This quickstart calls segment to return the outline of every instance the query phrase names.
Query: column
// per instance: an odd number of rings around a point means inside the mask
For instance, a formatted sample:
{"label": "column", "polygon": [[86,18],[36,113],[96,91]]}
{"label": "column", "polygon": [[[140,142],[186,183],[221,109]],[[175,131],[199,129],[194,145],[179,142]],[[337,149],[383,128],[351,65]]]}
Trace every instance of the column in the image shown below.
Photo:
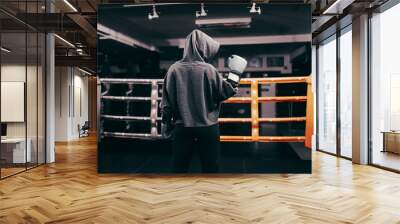
{"label": "column", "polygon": [[352,48],[353,52],[352,59],[352,93],[353,97],[352,102],[352,159],[354,163],[361,164],[368,164],[368,93],[368,20],[368,15],[365,14],[353,19],[352,30]]}

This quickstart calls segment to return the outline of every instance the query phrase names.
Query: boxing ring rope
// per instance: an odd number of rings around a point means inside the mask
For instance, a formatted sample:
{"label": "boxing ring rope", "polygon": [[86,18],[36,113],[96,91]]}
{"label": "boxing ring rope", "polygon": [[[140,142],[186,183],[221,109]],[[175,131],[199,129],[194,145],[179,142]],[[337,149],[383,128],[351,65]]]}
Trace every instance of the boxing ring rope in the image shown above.
{"label": "boxing ring rope", "polygon": [[132,138],[136,138],[141,139],[146,138],[153,139],[157,139],[157,138],[161,139],[163,137],[159,134],[153,135],[154,134],[142,133],[135,133],[117,132],[104,132],[103,135],[107,137],[127,138],[131,139]]}
{"label": "boxing ring rope", "polygon": [[[153,99],[150,97],[140,97],[124,96],[103,96],[100,98],[105,99],[112,100],[129,101],[149,101]],[[156,100],[160,101],[161,99],[161,97],[157,97]]]}
{"label": "boxing ring rope", "polygon": [[[151,117],[137,116],[126,116],[110,115],[102,115],[102,118],[114,120],[122,120],[127,121],[125,120],[138,121],[151,121]],[[161,121],[161,117],[157,117],[156,119],[157,121]]]}
{"label": "boxing ring rope", "polygon": [[[305,140],[305,136],[258,136],[257,141],[258,142],[304,142]],[[223,142],[253,142],[255,141],[253,137],[254,136],[220,136],[220,140]]]}
{"label": "boxing ring rope", "polygon": [[[306,147],[311,148],[311,144],[313,131],[313,98],[311,77],[307,76],[301,77],[289,77],[267,78],[244,78],[240,80],[240,85],[250,85],[250,97],[232,97],[223,102],[226,103],[250,103],[251,107],[251,118],[219,118],[219,123],[251,123],[251,136],[220,136],[221,142],[304,142]],[[161,136],[157,131],[157,123],[161,118],[157,117],[158,111],[158,101],[162,100],[158,95],[159,86],[163,84],[163,79],[118,79],[108,78],[106,79],[100,79],[100,83],[121,84],[134,84],[151,85],[152,88],[150,97],[120,96],[112,96],[102,95],[101,99],[105,100],[128,101],[151,101],[151,113],[149,117],[133,116],[101,115],[103,119],[130,121],[151,121],[151,133],[135,133],[113,132],[104,132],[102,136],[126,138],[161,138]],[[259,117],[259,104],[265,102],[306,102],[306,117],[277,117],[273,118]],[[259,84],[271,84],[274,83],[307,83],[307,96],[285,96],[259,97]],[[260,123],[283,123],[286,122],[306,122],[305,127],[305,136],[260,136]]]}
{"label": "boxing ring rope", "polygon": [[120,84],[154,84],[152,83],[159,84],[163,84],[163,79],[136,79],[128,78],[130,79],[122,78],[101,78],[100,81],[101,83]]}
{"label": "boxing ring rope", "polygon": [[[302,122],[306,121],[306,117],[285,117],[281,118],[258,118],[259,123],[269,123],[288,122]],[[222,123],[247,123],[252,121],[252,118],[219,118],[219,122]]]}
{"label": "boxing ring rope", "polygon": [[[307,97],[305,96],[282,96],[280,97],[258,97],[258,102],[303,102],[307,101]],[[250,97],[233,97],[223,102],[226,103],[251,103],[253,99]]]}
{"label": "boxing ring rope", "polygon": [[[251,118],[220,118],[219,123],[251,123],[251,136],[220,136],[221,141],[226,142],[304,142],[307,148],[311,148],[311,141],[313,130],[313,118],[312,93],[311,78],[307,76],[302,77],[290,77],[268,78],[250,78],[241,80],[239,84],[250,84],[250,90],[251,92],[250,97],[232,97],[223,102],[226,103],[251,103]],[[259,102],[306,102],[306,117],[293,117],[271,118],[267,118],[259,117]],[[260,136],[259,131],[259,124],[266,122],[276,123],[279,122],[306,122],[305,136]],[[285,96],[263,97],[258,97],[259,88],[259,84],[270,84],[273,83],[307,83],[307,96]]]}

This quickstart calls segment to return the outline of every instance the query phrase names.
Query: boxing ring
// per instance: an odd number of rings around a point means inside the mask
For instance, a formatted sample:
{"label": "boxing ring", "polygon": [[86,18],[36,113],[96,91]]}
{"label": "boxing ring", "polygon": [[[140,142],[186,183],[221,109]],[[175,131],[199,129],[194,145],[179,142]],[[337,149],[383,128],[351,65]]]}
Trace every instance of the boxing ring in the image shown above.
{"label": "boxing ring", "polygon": [[[251,117],[245,118],[219,118],[219,123],[251,123],[251,135],[247,136],[220,136],[221,142],[303,142],[307,148],[311,148],[313,129],[313,102],[312,81],[311,76],[304,76],[300,77],[259,78],[244,78],[240,80],[240,85],[250,85],[250,96],[242,97],[232,97],[223,102],[226,104],[233,103],[250,104],[250,109]],[[99,85],[108,83],[110,85],[114,84],[151,85],[150,96],[116,96],[101,94],[100,101],[124,101],[128,102],[135,101],[150,101],[150,116],[124,116],[108,114],[100,114],[100,118],[106,120],[133,121],[146,121],[151,123],[150,133],[136,133],[120,132],[100,131],[99,137],[135,138],[154,139],[163,139],[157,127],[161,123],[161,118],[159,112],[159,103],[161,100],[161,92],[163,83],[163,79],[130,79],[108,78],[99,79]],[[259,108],[260,104],[266,102],[306,102],[306,116],[302,117],[260,117]],[[285,122],[305,122],[305,136],[260,136],[260,123],[283,123]],[[277,84],[280,83],[307,83],[307,96],[259,96],[259,86],[267,84]]]}

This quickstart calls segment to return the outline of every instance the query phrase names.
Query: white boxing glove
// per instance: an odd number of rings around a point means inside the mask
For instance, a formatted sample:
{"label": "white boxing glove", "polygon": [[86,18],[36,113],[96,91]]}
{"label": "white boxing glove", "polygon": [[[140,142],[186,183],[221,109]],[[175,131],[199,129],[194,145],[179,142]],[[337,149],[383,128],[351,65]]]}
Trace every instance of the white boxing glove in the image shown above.
{"label": "white boxing glove", "polygon": [[235,87],[237,87],[239,83],[240,79],[241,76],[245,69],[247,65],[247,61],[243,58],[237,55],[233,55],[228,58],[228,66],[230,70],[227,80],[229,82]]}

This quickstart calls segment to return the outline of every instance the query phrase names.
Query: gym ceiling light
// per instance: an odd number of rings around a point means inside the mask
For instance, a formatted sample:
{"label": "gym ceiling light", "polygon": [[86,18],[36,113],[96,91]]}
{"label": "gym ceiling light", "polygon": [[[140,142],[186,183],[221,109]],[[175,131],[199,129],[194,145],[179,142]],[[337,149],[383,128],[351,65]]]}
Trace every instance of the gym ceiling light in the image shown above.
{"label": "gym ceiling light", "polygon": [[197,19],[199,17],[203,17],[207,16],[207,12],[204,7],[204,3],[201,3],[201,7],[200,11],[196,11],[196,15]]}
{"label": "gym ceiling light", "polygon": [[[148,18],[149,20],[158,19],[159,17],[159,12],[157,12],[156,7],[153,3],[151,12],[148,13]],[[204,3],[201,3],[200,11],[196,11],[195,14],[196,18],[202,17],[206,17],[207,15],[207,10],[205,10],[205,8]],[[256,5],[256,4],[254,1],[251,6],[249,12],[253,14],[261,14],[261,7]],[[128,5],[124,5],[124,7],[132,7],[134,6]],[[63,0],[66,1],[68,0]]]}
{"label": "gym ceiling light", "polygon": [[152,10],[153,11],[148,14],[148,18],[149,20],[158,19],[159,17],[157,10],[156,12],[156,7],[157,6],[153,5]]}
{"label": "gym ceiling light", "polygon": [[252,17],[236,17],[234,18],[199,18],[195,20],[195,25],[199,28],[230,28],[228,29],[235,28],[249,28],[252,21]]}
{"label": "gym ceiling light", "polygon": [[255,1],[254,3],[253,1],[252,6],[250,9],[250,13],[255,13],[253,14],[258,13],[260,16],[261,12],[261,8],[259,5],[257,8]]}

